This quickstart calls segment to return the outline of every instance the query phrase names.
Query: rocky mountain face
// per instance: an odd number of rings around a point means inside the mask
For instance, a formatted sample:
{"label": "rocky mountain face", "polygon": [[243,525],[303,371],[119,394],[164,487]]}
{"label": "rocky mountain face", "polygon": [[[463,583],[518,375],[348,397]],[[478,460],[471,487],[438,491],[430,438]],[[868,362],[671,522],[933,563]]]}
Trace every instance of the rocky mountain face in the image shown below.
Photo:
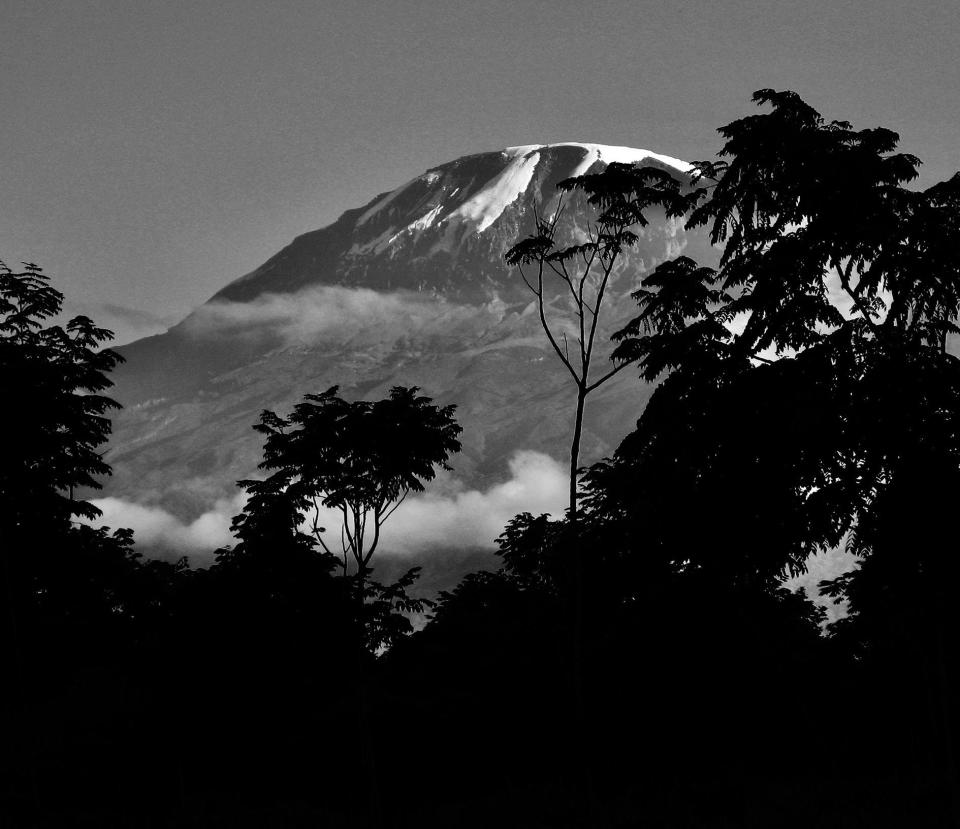
{"label": "rocky mountain face", "polygon": [[[305,394],[338,385],[346,398],[378,398],[398,384],[419,386],[440,403],[457,403],[464,450],[454,461],[454,476],[438,483],[449,490],[484,489],[508,477],[508,461],[518,450],[535,450],[563,462],[568,451],[574,400],[573,388],[542,334],[533,299],[517,272],[503,261],[508,248],[534,229],[534,209],[547,216],[557,209],[557,182],[618,160],[660,166],[684,181],[687,164],[642,150],[572,143],[515,148],[465,157],[433,169],[361,207],[347,211],[332,225],[300,236],[256,270],[234,281],[170,331],[120,348],[127,361],[116,373],[114,395],[125,407],[117,417],[109,457],[115,471],[105,494],[161,509],[187,522],[236,492],[235,481],[253,474],[260,457],[260,437],[250,428],[264,408],[286,413]],[[717,258],[704,236],[686,232],[680,222],[651,212],[649,225],[614,275],[601,330],[603,340],[636,310],[628,294],[657,263],[683,252],[707,264]],[[583,445],[584,463],[610,453],[632,426],[650,391],[626,370],[589,399]],[[573,238],[584,233],[595,215],[592,208],[574,198],[563,210],[563,232]],[[558,284],[550,295],[551,311],[560,319],[570,312]],[[601,369],[609,348],[599,354]]]}

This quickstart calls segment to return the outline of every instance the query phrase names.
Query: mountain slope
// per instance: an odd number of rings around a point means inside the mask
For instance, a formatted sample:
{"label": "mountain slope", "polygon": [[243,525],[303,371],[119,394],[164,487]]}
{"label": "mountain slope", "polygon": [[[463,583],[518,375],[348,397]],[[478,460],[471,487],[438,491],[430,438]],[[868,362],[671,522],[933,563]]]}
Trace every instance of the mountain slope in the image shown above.
{"label": "mountain slope", "polygon": [[[418,385],[441,403],[457,403],[465,450],[454,460],[455,479],[439,483],[450,491],[487,487],[506,476],[508,459],[519,450],[535,450],[563,460],[568,450],[574,392],[541,333],[532,298],[515,271],[504,264],[505,250],[534,228],[534,209],[547,216],[557,208],[557,182],[615,161],[637,161],[663,168],[685,181],[685,163],[642,150],[588,144],[564,143],[519,147],[465,157],[437,167],[343,215],[332,225],[300,236],[257,269],[230,284],[171,330],[120,349],[128,361],[116,374],[115,397],[126,407],[117,419],[109,457],[115,472],[106,494],[162,508],[188,521],[235,492],[233,482],[254,472],[260,455],[259,436],[250,428],[264,408],[285,412],[304,395],[337,384],[345,396],[376,398],[396,384]],[[635,310],[628,294],[656,264],[683,251],[707,263],[716,256],[703,236],[685,232],[680,222],[651,213],[650,224],[612,279],[603,338]],[[627,370],[590,398],[583,444],[584,463],[610,453],[633,424],[650,391]],[[594,211],[576,198],[566,205],[563,219],[572,237],[586,230]],[[558,289],[550,297],[553,312],[563,317],[565,297]]]}

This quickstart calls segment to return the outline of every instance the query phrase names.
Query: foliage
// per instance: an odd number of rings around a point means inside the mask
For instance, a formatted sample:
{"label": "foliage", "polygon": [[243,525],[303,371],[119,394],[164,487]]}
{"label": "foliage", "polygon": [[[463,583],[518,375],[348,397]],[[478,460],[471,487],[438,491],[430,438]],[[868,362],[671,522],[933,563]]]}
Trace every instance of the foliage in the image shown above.
{"label": "foliage", "polygon": [[339,397],[335,386],[322,394],[308,394],[287,419],[265,410],[255,429],[266,436],[263,461],[260,468],[272,474],[263,487],[274,493],[283,491],[298,510],[310,503],[314,508],[313,535],[326,552],[332,553],[317,522],[320,505],[337,510],[343,515],[340,529],[343,570],[346,574],[349,554],[359,573],[365,572],[379,543],[382,525],[410,493],[423,491],[424,483],[434,477],[436,468],[449,469],[447,458],[461,448],[457,436],[461,430],[454,418],[454,406],[436,407],[428,397],[417,395],[418,388],[394,387],[386,399],[372,402],[360,401],[349,402]]}
{"label": "foliage", "polygon": [[420,567],[413,567],[406,571],[401,577],[391,584],[387,585],[371,580],[367,586],[367,598],[363,610],[363,622],[365,634],[365,646],[369,652],[377,653],[389,650],[413,631],[412,616],[422,615],[435,604],[430,599],[410,597],[407,592],[416,582],[419,577]]}
{"label": "foliage", "polygon": [[95,325],[87,316],[77,316],[63,326],[47,324],[61,312],[63,295],[49,284],[49,280],[35,264],[25,264],[23,271],[15,271],[0,262],[0,375],[17,397],[0,411],[0,431],[17,439],[7,441],[0,463],[0,513],[6,533],[51,529],[50,521],[60,528],[73,517],[95,518],[98,512],[89,502],[73,498],[76,488],[99,489],[97,478],[111,471],[98,451],[110,433],[109,411],[119,405],[99,393],[113,385],[105,375],[123,359],[116,353],[98,346],[112,338],[112,333]]}
{"label": "foliage", "polygon": [[[353,608],[344,612],[356,622],[367,651],[374,653],[387,649],[412,630],[410,616],[424,613],[432,602],[407,595],[419,575],[419,567],[412,568],[392,584],[385,585],[368,578],[372,558],[379,545],[382,527],[411,491],[419,493],[434,476],[436,467],[448,469],[447,458],[460,447],[453,406],[437,407],[414,388],[393,388],[388,398],[372,402],[343,400],[334,387],[321,394],[307,395],[287,419],[265,410],[254,429],[267,436],[261,469],[271,472],[265,480],[240,481],[249,496],[242,512],[234,518],[233,529],[240,543],[217,553],[217,569],[248,575],[258,570],[261,575],[250,583],[252,589],[285,598],[302,594],[304,611],[317,602],[349,603],[349,563],[356,567]],[[340,530],[341,556],[334,555],[319,523],[321,507],[337,510],[342,517]],[[334,587],[329,575],[338,564],[344,578]]]}
{"label": "foliage", "polygon": [[917,158],[893,152],[898,136],[885,129],[854,130],[848,122],[827,122],[794,93],[760,90],[753,99],[772,111],[736,121],[719,130],[726,140],[718,162],[697,164],[701,186],[689,199],[689,227],[707,225],[713,242],[725,245],[718,269],[702,267],[686,257],[660,266],[635,295],[641,313],[615,336],[620,342],[614,357],[637,360],[646,380],[668,374],[614,464],[596,469],[591,479],[595,492],[620,493],[607,500],[614,512],[632,502],[653,536],[667,543],[682,514],[698,516],[685,555],[706,567],[711,560],[741,561],[733,572],[775,575],[785,568],[797,572],[810,552],[836,546],[851,529],[868,527],[879,494],[911,451],[902,439],[902,429],[938,445],[936,452],[956,455],[956,361],[941,354],[960,307],[960,249],[948,242],[960,224],[960,177],[918,193],[902,186],[916,176]]}

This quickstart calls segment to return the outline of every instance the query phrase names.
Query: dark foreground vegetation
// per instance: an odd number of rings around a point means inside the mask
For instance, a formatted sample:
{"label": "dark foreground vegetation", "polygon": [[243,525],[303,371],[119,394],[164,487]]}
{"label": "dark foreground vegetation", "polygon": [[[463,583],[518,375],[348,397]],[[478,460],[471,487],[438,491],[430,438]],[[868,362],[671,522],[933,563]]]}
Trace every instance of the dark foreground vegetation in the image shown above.
{"label": "dark foreground vegetation", "polygon": [[[499,570],[471,575],[430,607],[431,622],[412,635],[409,614],[424,610],[413,571],[392,585],[375,582],[379,528],[408,492],[419,490],[459,447],[454,412],[400,387],[385,401],[351,404],[330,391],[307,397],[288,418],[265,411],[263,480],[241,482],[250,497],[234,525],[237,541],[205,571],[138,557],[130,531],[86,527],[96,510],[76,496],[109,471],[98,451],[109,433],[109,334],[82,317],[62,328],[51,323],[62,298],[36,267],[0,270],[0,373],[7,396],[0,410],[0,552],[2,556],[0,825],[50,827],[496,826],[501,827],[798,827],[955,826],[960,815],[956,502],[960,481],[960,364],[946,349],[960,306],[960,177],[918,193],[904,187],[915,175],[918,159],[894,153],[896,134],[825,121],[793,94],[762,91],[754,97],[769,109],[724,127],[720,162],[700,165],[694,186],[681,185],[659,171],[616,166],[565,185],[591,199],[599,216],[592,236],[575,249],[558,245],[555,224],[543,222],[511,252],[511,261],[547,274],[617,257],[653,205],[710,231],[724,253],[716,270],[682,257],[659,266],[636,295],[639,316],[617,336],[616,361],[662,383],[613,458],[583,471],[564,520],[519,514],[499,538]],[[851,612],[831,626],[804,596],[781,588],[783,574],[801,571],[809,553],[846,545],[860,557],[858,570],[823,586]],[[320,502],[342,515],[342,527],[319,527],[311,518]],[[597,282],[590,282],[580,320],[600,305]],[[590,385],[588,360],[577,381],[579,411]]]}

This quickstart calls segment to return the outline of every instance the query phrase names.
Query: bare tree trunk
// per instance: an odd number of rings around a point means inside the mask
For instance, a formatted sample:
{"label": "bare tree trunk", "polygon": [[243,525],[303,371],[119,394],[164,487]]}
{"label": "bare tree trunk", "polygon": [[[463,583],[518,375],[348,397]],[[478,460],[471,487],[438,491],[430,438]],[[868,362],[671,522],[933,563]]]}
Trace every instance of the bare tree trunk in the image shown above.
{"label": "bare tree trunk", "polygon": [[570,519],[575,520],[578,512],[577,489],[578,480],[577,475],[579,467],[579,460],[585,402],[587,393],[585,381],[578,386],[577,404],[574,429],[570,452],[569,511]]}
{"label": "bare tree trunk", "polygon": [[380,827],[384,825],[378,775],[378,765],[369,722],[369,703],[368,684],[364,666],[366,655],[365,628],[365,581],[367,569],[363,562],[359,560],[357,578],[357,609],[360,628],[360,639],[357,655],[358,725],[360,748],[365,761],[369,800],[367,804],[369,820],[372,827]]}
{"label": "bare tree trunk", "polygon": [[587,389],[585,377],[578,385],[577,403],[574,429],[570,452],[569,519],[573,531],[572,570],[573,608],[571,676],[573,727],[574,737],[572,746],[576,755],[572,766],[580,771],[577,783],[579,820],[583,827],[595,826],[595,800],[590,758],[589,737],[584,690],[584,591],[583,578],[584,572],[582,546],[577,528],[578,512],[578,477],[580,446]]}

